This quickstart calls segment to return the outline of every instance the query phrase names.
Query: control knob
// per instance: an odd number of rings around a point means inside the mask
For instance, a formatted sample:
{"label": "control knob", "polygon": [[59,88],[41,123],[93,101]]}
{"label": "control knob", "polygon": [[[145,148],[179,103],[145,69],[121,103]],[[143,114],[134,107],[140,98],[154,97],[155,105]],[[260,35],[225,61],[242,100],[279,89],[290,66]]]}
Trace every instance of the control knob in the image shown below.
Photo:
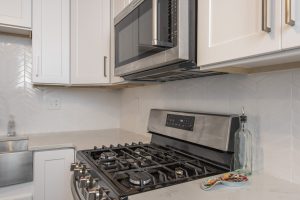
{"label": "control knob", "polygon": [[93,181],[93,178],[89,175],[81,177],[80,176],[79,183],[79,187],[82,188],[86,188],[91,186],[91,182]]}
{"label": "control knob", "polygon": [[100,194],[100,192],[99,187],[96,187],[92,188],[85,188],[84,191],[84,196],[86,200],[102,200],[102,194]]}
{"label": "control knob", "polygon": [[81,178],[80,177],[86,176],[89,175],[90,171],[89,167],[88,169],[86,165],[87,164],[79,163],[73,163],[72,165],[71,163],[71,167],[70,170],[74,172],[74,175],[77,180]]}

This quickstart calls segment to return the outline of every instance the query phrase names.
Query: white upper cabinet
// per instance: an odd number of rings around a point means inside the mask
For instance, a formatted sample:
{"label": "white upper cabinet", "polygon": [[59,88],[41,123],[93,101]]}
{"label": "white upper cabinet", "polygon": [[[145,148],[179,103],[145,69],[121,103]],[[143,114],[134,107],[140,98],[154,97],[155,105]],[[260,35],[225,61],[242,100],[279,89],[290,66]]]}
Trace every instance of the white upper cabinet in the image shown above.
{"label": "white upper cabinet", "polygon": [[285,49],[297,47],[300,47],[300,1],[298,0],[282,0],[282,48]]}
{"label": "white upper cabinet", "polygon": [[0,0],[0,25],[9,26],[14,26],[18,27],[31,28],[31,0]]}
{"label": "white upper cabinet", "polygon": [[113,10],[112,8],[113,12],[113,17],[116,17],[122,10],[123,8],[124,10],[127,1],[125,0],[113,0]]}
{"label": "white upper cabinet", "polygon": [[69,84],[70,60],[70,0],[33,0],[33,70],[32,79],[33,83],[44,84]]}
{"label": "white upper cabinet", "polygon": [[105,84],[110,82],[110,60],[111,24],[111,11],[110,0],[73,0],[72,4],[71,14],[72,18],[71,29],[72,29],[71,40],[71,84]]}
{"label": "white upper cabinet", "polygon": [[33,0],[33,77],[33,83],[37,84],[76,85],[98,85],[110,83],[110,66],[111,58],[110,54],[111,32],[111,11],[110,0]]}
{"label": "white upper cabinet", "polygon": [[[216,0],[199,0],[198,3],[198,62],[197,60],[199,66],[247,57],[277,51],[281,49],[281,1],[275,0],[228,0],[224,1]],[[265,6],[265,10],[263,10],[263,6]]]}
{"label": "white upper cabinet", "polygon": [[126,6],[130,4],[132,0],[113,0],[113,16],[116,17]]}

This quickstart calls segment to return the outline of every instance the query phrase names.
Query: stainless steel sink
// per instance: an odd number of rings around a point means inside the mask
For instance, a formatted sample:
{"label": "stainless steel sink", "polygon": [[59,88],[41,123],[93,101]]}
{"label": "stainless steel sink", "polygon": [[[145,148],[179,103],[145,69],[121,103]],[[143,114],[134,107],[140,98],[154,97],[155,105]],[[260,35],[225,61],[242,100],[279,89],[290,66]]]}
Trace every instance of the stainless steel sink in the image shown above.
{"label": "stainless steel sink", "polygon": [[28,138],[26,137],[6,137],[4,138],[0,138],[0,153],[7,153],[12,152],[27,151],[28,149]]}
{"label": "stainless steel sink", "polygon": [[5,137],[0,139],[0,187],[28,182],[31,182],[33,179],[33,155],[32,151],[28,151],[28,138],[24,137]]}

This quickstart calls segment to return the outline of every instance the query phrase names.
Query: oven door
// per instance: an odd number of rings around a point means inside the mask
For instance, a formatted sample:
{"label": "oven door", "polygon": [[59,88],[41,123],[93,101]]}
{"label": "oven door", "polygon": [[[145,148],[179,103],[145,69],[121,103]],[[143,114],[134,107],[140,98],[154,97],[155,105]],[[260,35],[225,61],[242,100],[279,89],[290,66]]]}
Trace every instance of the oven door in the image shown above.
{"label": "oven door", "polygon": [[[124,75],[144,70],[166,62],[167,51],[169,50],[176,49],[177,43],[177,0],[134,0],[131,4],[122,11],[115,19],[115,69],[116,75]],[[155,58],[155,62],[153,62],[152,58]]]}
{"label": "oven door", "polygon": [[71,182],[71,189],[73,197],[73,200],[85,200],[85,199],[79,191],[79,189],[76,182],[74,175],[72,175]]}

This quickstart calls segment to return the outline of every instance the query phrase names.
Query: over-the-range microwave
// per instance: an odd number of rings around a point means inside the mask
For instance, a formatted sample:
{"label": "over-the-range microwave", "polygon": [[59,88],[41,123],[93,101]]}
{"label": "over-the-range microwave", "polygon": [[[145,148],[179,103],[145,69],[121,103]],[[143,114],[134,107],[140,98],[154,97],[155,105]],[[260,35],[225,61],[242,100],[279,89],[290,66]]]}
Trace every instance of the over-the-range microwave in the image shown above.
{"label": "over-the-range microwave", "polygon": [[168,81],[212,75],[221,74],[216,72],[201,71],[197,68],[196,59],[196,51],[197,39],[196,34],[197,20],[197,0],[134,0],[114,19],[115,41],[115,74],[121,76],[127,80],[138,81]]}

